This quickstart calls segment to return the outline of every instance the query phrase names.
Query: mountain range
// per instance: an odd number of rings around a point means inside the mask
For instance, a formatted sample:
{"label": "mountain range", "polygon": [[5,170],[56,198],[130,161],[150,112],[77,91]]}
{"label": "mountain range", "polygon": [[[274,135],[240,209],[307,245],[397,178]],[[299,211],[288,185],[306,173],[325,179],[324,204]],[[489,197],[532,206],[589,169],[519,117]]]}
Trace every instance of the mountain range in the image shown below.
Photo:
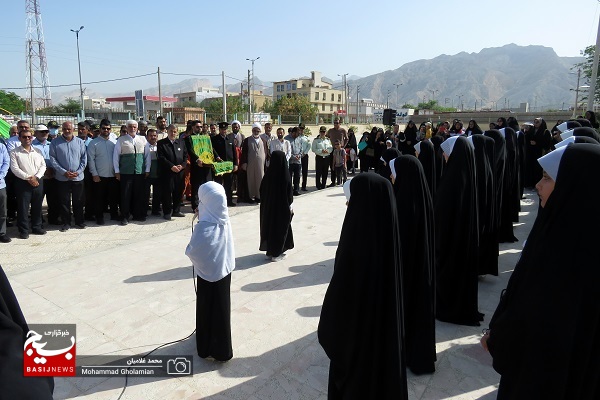
{"label": "mountain range", "polygon": [[[477,53],[462,52],[454,55],[441,55],[432,59],[409,62],[394,70],[390,70],[365,77],[348,77],[349,95],[351,101],[356,100],[357,88],[361,99],[368,98],[392,108],[408,103],[415,104],[436,99],[440,105],[468,109],[479,108],[501,109],[518,107],[520,103],[528,102],[532,111],[567,108],[573,104],[575,96],[574,90],[577,85],[577,72],[572,68],[575,64],[584,61],[584,57],[559,57],[552,48],[537,45],[523,46],[509,44],[501,47],[486,48]],[[216,83],[209,80],[192,78],[174,84],[162,85],[162,91],[164,95],[193,91],[200,87],[218,87],[220,82]],[[271,82],[263,82],[257,76],[254,83],[257,90],[262,89],[264,94],[272,95]],[[78,98],[79,92],[75,90],[71,92],[55,93],[54,103],[63,101],[67,97]],[[129,93],[85,93],[91,97],[108,97],[133,94]],[[227,85],[228,92],[240,92],[240,83]],[[144,94],[158,95],[158,87],[144,89]],[[337,89],[343,85],[340,80],[330,80]]]}

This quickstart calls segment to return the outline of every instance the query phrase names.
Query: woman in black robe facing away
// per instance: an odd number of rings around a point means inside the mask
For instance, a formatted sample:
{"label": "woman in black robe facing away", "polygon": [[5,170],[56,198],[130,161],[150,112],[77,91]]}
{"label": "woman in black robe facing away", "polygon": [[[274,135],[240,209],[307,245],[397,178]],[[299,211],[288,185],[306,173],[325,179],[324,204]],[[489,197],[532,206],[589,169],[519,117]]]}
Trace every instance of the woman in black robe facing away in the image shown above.
{"label": "woman in black robe facing away", "polygon": [[429,191],[432,199],[434,200],[437,186],[436,161],[436,156],[433,144],[428,139],[415,144],[415,153],[423,168],[424,173],[427,180]]}
{"label": "woman in black robe facing away", "polygon": [[24,345],[29,328],[17,299],[4,270],[0,267],[0,387],[0,399],[20,399],[53,400],[54,379],[50,377],[25,377],[23,373]]}
{"label": "woman in black robe facing away", "polygon": [[[359,174],[350,181],[350,196],[336,255],[333,274],[324,299],[318,329],[319,342],[330,360],[328,399],[407,399],[407,384],[404,358],[401,259],[396,204],[391,183],[378,174]],[[356,246],[355,233],[359,230],[373,232],[362,241],[360,248]]]}
{"label": "woman in black robe facing away", "polygon": [[551,144],[551,135],[547,128],[546,122],[541,118],[536,118],[534,121],[534,127],[528,130],[525,139],[525,178],[524,186],[527,188],[532,189],[542,176],[542,170],[537,161],[541,157],[548,151]]}
{"label": "woman in black robe facing away", "polygon": [[390,167],[390,162],[401,155],[400,151],[394,147],[384,150],[381,157],[384,161],[384,163],[380,170],[379,174],[383,177],[391,181],[390,176],[392,173]]}
{"label": "woman in black robe facing away", "polygon": [[260,188],[261,201],[260,210],[260,245],[259,250],[266,251],[266,256],[271,258],[272,261],[278,261],[278,258],[286,251],[294,248],[294,243],[291,225],[291,221],[293,214],[292,208],[293,198],[293,191],[289,172],[287,165],[285,154],[281,151],[274,151],[271,155],[270,164],[263,178]]}
{"label": "woman in black robe facing away", "polygon": [[[440,184],[443,171],[445,164],[445,159],[443,155],[443,151],[441,148],[441,144],[445,140],[443,136],[437,134],[430,139],[434,147],[435,165],[436,171],[435,175],[436,179],[436,191]],[[435,199],[435,195],[431,196]]]}
{"label": "woman in black robe facing away", "polygon": [[498,239],[500,243],[510,243],[519,241],[514,234],[513,221],[518,218],[519,207],[517,203],[520,202],[516,167],[517,163],[516,152],[516,135],[513,129],[508,127],[499,129],[505,140],[506,157],[504,163],[504,170],[502,194],[500,213],[500,222],[498,232]]}
{"label": "woman in black robe facing away", "polygon": [[493,139],[483,135],[474,135],[468,138],[474,145],[475,164],[476,168],[478,209],[479,235],[479,250],[478,275],[484,275],[489,274],[498,276],[498,249],[497,232],[495,210],[495,200],[494,177],[490,157],[493,161],[495,144]]}
{"label": "woman in black robe facing away", "polygon": [[478,326],[483,317],[478,311],[478,223],[476,169],[473,147],[465,137],[455,136],[444,141],[441,146],[447,161],[434,203],[435,214],[436,280],[436,318],[441,321],[470,326]]}
{"label": "woman in black robe facing away", "polygon": [[413,156],[402,155],[391,162],[393,183],[397,206],[401,247],[408,250],[402,252],[402,270],[406,365],[415,374],[433,373],[435,369],[436,354],[435,341],[435,300],[434,235],[433,203],[421,163]]}
{"label": "woman in black robe facing away", "polygon": [[[537,185],[541,207],[518,262],[490,322],[490,329],[482,339],[482,345],[489,350],[493,358],[493,367],[501,376],[497,399],[519,400],[523,399],[586,400],[600,399],[600,301],[597,239],[600,234],[600,214],[580,205],[590,199],[600,199],[600,176],[597,169],[600,164],[600,146],[591,144],[570,144],[552,152],[540,160],[546,173]],[[557,238],[570,237],[574,239],[558,242]]]}

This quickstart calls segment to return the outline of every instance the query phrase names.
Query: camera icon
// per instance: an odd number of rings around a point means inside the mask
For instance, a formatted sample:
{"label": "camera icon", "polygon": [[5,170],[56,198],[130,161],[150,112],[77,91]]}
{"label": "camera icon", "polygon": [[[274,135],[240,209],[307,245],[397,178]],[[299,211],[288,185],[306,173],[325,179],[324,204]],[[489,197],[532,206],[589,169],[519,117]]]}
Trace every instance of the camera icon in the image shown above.
{"label": "camera icon", "polygon": [[169,359],[167,362],[167,375],[190,375],[192,371],[191,368],[191,361],[183,357],[178,357],[174,359]]}

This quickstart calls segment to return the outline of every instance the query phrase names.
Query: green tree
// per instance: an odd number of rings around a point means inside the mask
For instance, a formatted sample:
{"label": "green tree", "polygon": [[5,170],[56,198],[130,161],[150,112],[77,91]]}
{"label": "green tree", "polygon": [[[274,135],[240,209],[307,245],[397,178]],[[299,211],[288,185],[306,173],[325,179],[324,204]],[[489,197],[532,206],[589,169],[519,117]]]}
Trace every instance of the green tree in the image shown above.
{"label": "green tree", "polygon": [[177,106],[180,107],[195,107],[200,108],[202,104],[195,101],[185,101],[180,103],[178,102],[177,101]]}
{"label": "green tree", "polygon": [[401,106],[401,108],[406,109],[416,109],[417,107],[409,103],[405,103],[405,104]]}
{"label": "green tree", "polygon": [[0,89],[0,108],[2,108],[9,112],[14,114],[18,114],[26,110],[26,105],[25,100],[16,94],[12,92],[8,92]]}
{"label": "green tree", "polygon": [[61,103],[57,106],[62,110],[63,113],[76,113],[81,110],[81,106],[80,101],[76,100],[72,98],[66,98],[65,103]]}
{"label": "green tree", "polygon": [[[201,104],[204,109],[209,116],[214,119],[218,115],[222,116],[223,108],[223,98],[218,98],[216,99],[210,99],[210,101],[204,100]],[[227,115],[230,116],[243,113],[247,111],[247,107],[242,103],[241,97],[237,96],[228,96],[227,99]]]}
{"label": "green tree", "polygon": [[[582,72],[582,76],[584,79],[583,83],[589,85],[591,81],[592,75],[593,64],[595,49],[595,45],[590,45],[584,50],[583,55],[585,57],[585,61],[575,64],[570,70],[576,71],[581,68]],[[597,75],[595,94],[595,101],[600,101],[600,74]],[[582,95],[581,100],[587,100],[587,91],[581,91]]]}
{"label": "green tree", "polygon": [[292,116],[296,122],[299,115],[302,120],[314,121],[318,113],[317,107],[311,104],[308,98],[303,96],[288,97],[286,96],[281,98],[274,103],[271,114],[281,115],[283,119],[288,119]]}

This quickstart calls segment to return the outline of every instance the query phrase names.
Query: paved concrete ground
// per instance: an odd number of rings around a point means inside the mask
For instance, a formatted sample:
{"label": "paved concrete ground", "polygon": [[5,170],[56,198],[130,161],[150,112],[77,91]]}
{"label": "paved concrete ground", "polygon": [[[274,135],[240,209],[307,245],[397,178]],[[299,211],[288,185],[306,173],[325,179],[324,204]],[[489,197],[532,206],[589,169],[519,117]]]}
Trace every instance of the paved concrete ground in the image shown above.
{"label": "paved concrete ground", "polygon": [[[326,399],[328,360],[318,343],[316,333],[323,297],[332,274],[334,258],[345,211],[345,200],[340,187],[305,194],[296,198],[293,228],[296,246],[282,262],[268,262],[263,253],[258,252],[258,206],[239,206],[230,210],[236,245],[237,266],[232,277],[232,321],[234,358],[225,364],[200,359],[196,354],[194,337],[159,350],[158,354],[194,354],[194,376],[179,378],[130,378],[122,399]],[[140,354],[160,344],[187,337],[195,329],[195,297],[190,263],[183,251],[190,238],[191,215],[170,222],[150,218],[144,223],[131,223],[124,228],[114,223],[99,227],[92,223],[86,230],[52,231],[41,237],[31,235],[29,240],[14,239],[12,243],[2,246],[2,266],[7,272],[29,323],[77,323],[77,354]],[[482,328],[460,326],[437,322],[437,361],[435,375],[409,376],[410,399],[494,399],[499,377],[491,367],[491,358],[478,344]],[[480,310],[486,314],[486,326],[518,257],[537,210],[537,204],[531,191],[523,203],[522,222],[514,226],[519,243],[501,245],[500,276],[480,279]],[[57,378],[54,398],[118,399],[124,384],[124,378]]]}

